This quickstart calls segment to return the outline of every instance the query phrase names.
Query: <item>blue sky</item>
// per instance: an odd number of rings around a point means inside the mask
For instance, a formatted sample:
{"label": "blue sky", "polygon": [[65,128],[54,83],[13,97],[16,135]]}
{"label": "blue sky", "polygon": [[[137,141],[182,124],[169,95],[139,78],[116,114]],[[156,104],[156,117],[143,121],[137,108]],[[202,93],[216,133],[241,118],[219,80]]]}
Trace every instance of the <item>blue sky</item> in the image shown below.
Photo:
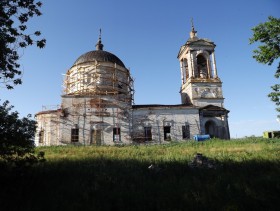
{"label": "blue sky", "polygon": [[252,35],[251,28],[262,22],[266,21],[269,15],[280,18],[280,0],[237,0],[233,1],[217,0],[213,1],[205,0],[196,1],[182,0],[110,0],[104,1],[90,0],[68,1],[70,0],[50,1],[43,0],[42,17],[34,18],[28,24],[30,30],[40,30],[47,41],[46,47],[42,51],[32,46],[21,52],[22,56],[20,62],[24,71],[23,84],[10,91],[1,88],[1,100],[9,100],[22,117],[30,113],[34,114],[42,110],[42,106],[58,105],[61,101],[63,74],[71,67],[76,59],[84,53],[95,49],[99,33],[99,28],[102,28],[102,41],[104,45],[104,50],[111,52],[118,56],[130,70],[135,82],[135,104],[180,104],[180,71],[177,56],[180,46],[184,44],[189,37],[191,26],[190,21],[193,17],[195,27],[198,32],[198,37],[211,39],[216,45],[216,58],[218,73],[223,83],[223,92],[225,99],[225,107],[230,110],[229,119],[231,138],[255,135],[260,136],[264,130],[279,130],[279,124],[276,120],[275,106],[266,95],[270,92],[270,86],[278,82],[273,76],[277,65],[269,66],[257,63],[252,57],[252,52],[258,45],[249,45],[249,39]]}

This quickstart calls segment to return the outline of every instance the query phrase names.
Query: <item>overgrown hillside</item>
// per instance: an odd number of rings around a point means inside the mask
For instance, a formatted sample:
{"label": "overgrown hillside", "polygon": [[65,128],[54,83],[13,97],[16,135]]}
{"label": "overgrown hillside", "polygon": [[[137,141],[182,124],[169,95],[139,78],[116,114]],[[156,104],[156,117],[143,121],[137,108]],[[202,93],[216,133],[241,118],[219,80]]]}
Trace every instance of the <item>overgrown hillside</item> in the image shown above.
{"label": "overgrown hillside", "polygon": [[[57,147],[43,147],[36,150],[44,151],[47,162],[27,169],[17,169],[4,167],[0,174],[0,206],[5,210],[277,210],[280,206],[280,140],[256,139],[230,140],[232,141],[213,140],[202,142],[173,143],[164,145],[117,146],[85,147],[63,146]],[[197,152],[203,154],[197,156]]]}

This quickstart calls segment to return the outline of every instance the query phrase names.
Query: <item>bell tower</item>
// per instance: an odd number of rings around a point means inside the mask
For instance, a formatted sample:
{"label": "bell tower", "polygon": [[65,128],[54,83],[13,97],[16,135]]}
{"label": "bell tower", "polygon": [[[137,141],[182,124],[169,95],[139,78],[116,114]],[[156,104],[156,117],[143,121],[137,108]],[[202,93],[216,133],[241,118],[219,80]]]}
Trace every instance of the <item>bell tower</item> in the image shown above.
{"label": "bell tower", "polygon": [[216,46],[213,42],[208,39],[203,38],[199,38],[192,22],[192,28],[190,32],[190,37],[183,46],[181,46],[180,50],[177,57],[180,61],[181,79],[181,89],[180,91],[182,104],[186,104],[193,105],[201,107],[211,105],[223,107],[224,98],[222,92],[222,83],[218,75],[217,70],[214,50]]}

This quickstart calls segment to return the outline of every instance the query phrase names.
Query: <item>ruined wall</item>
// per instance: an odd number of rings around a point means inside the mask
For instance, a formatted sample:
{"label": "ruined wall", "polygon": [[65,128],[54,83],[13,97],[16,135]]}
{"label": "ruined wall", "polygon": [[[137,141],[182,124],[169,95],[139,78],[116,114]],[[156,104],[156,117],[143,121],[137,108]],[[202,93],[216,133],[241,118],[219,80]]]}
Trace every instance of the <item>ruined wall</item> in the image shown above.
{"label": "ruined wall", "polygon": [[[160,106],[158,107],[151,107],[133,108],[132,115],[132,140],[138,142],[145,142],[145,127],[150,127],[152,134],[152,141],[159,143],[170,140],[183,140],[182,127],[188,125],[190,130],[189,138],[191,138],[196,134],[200,134],[200,126],[198,109],[191,107],[181,106],[183,107],[175,107],[173,106],[169,107]],[[170,134],[167,135],[171,138],[166,137],[165,127],[170,127]]]}
{"label": "ruined wall", "polygon": [[60,145],[60,124],[59,126],[60,119],[60,115],[59,117],[60,111],[58,110],[51,110],[49,111],[45,111],[41,112],[36,115],[37,125],[34,142],[36,146],[43,146],[56,145]]}
{"label": "ruined wall", "polygon": [[[71,143],[71,129],[79,129],[79,140],[77,144],[83,144],[87,145],[94,144],[106,144],[111,145],[117,143],[117,142],[128,143],[130,142],[129,133],[130,135],[129,128],[129,111],[131,107],[130,105],[124,102],[117,101],[114,96],[90,97],[82,97],[78,96],[74,97],[69,97],[65,96],[62,98],[63,122],[61,129],[62,131],[61,141],[65,143]],[[114,128],[120,128],[118,133],[120,137],[115,137],[114,141],[113,132]]]}

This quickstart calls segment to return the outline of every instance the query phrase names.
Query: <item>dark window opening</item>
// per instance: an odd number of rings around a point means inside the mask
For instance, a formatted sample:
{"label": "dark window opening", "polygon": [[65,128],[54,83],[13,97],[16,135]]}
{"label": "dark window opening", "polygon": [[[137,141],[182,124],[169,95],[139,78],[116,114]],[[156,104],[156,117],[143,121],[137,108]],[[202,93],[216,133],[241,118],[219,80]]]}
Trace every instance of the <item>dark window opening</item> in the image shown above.
{"label": "dark window opening", "polygon": [[186,79],[185,77],[185,81],[186,80],[190,77],[189,76],[188,64],[187,59],[184,59],[183,62],[185,74]]}
{"label": "dark window opening", "polygon": [[79,140],[79,129],[74,128],[76,129],[71,129],[71,142],[78,142]]}
{"label": "dark window opening", "polygon": [[43,143],[44,135],[44,130],[41,130],[39,133],[39,143]]}
{"label": "dark window opening", "polygon": [[120,128],[113,128],[113,141],[116,142],[120,142],[121,140],[120,132]]}
{"label": "dark window opening", "polygon": [[152,134],[151,127],[144,127],[144,131],[145,141],[152,141]]}
{"label": "dark window opening", "polygon": [[183,126],[182,127],[182,138],[185,139],[190,139],[190,129],[189,125],[185,125]]}
{"label": "dark window opening", "polygon": [[203,78],[208,78],[208,74],[207,63],[206,59],[203,57],[205,56],[199,55],[197,57],[197,73],[196,77]]}
{"label": "dark window opening", "polygon": [[171,130],[171,126],[164,126],[164,140],[169,140],[167,141],[171,140],[171,136],[170,132]]}

